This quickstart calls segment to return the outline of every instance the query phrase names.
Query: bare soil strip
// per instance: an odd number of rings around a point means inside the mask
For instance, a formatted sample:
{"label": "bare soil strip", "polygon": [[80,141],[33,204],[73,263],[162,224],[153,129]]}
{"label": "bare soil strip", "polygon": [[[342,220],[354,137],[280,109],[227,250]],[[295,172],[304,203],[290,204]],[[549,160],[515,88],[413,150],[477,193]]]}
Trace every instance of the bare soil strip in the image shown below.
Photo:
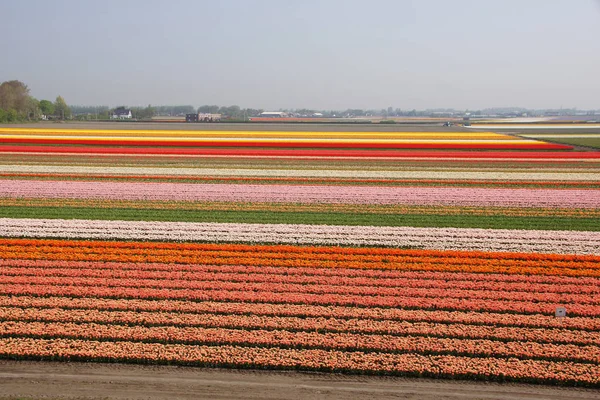
{"label": "bare soil strip", "polygon": [[198,399],[346,399],[480,399],[497,400],[536,399],[543,400],[596,399],[600,398],[600,391],[591,389],[565,388],[516,384],[505,384],[459,381],[353,376],[330,374],[314,374],[290,372],[248,371],[162,366],[145,366],[118,364],[67,363],[15,361],[0,361],[0,399],[24,398],[29,399]]}

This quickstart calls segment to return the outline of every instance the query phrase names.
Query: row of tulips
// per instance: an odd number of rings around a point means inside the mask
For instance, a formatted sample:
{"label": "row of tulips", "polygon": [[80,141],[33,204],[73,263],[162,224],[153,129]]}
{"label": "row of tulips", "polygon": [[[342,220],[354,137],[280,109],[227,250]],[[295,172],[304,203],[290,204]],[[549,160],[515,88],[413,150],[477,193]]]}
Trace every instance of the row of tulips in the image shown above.
{"label": "row of tulips", "polygon": [[349,159],[430,159],[434,158],[453,159],[479,159],[483,160],[492,159],[527,160],[588,160],[593,161],[600,158],[600,153],[596,152],[572,151],[488,151],[432,150],[365,150],[343,149],[271,149],[249,148],[192,148],[123,146],[119,147],[107,146],[94,146],[24,145],[0,145],[0,153],[49,154],[67,154],[78,155],[85,154],[108,155],[157,156],[170,155],[210,157],[245,157],[278,158]]}
{"label": "row of tulips", "polygon": [[114,298],[106,297],[59,297],[45,294],[43,297],[15,294],[0,295],[0,306],[5,307],[49,309],[82,310],[89,312],[96,310],[143,313],[196,314],[222,316],[230,315],[235,316],[245,315],[261,317],[284,317],[306,319],[330,319],[356,321],[365,321],[366,325],[371,321],[392,322],[431,323],[437,326],[457,324],[479,326],[555,329],[583,332],[581,338],[589,332],[596,335],[600,328],[600,319],[592,317],[573,316],[570,312],[568,318],[558,319],[549,314],[534,314],[524,315],[512,313],[499,313],[483,311],[470,311],[455,310],[451,311],[418,309],[340,306],[307,304],[253,303],[229,301],[225,302],[212,301],[158,300]]}
{"label": "row of tulips", "polygon": [[102,253],[81,249],[75,250],[71,253],[68,248],[55,249],[45,247],[27,248],[15,246],[0,246],[0,252],[5,259],[17,259],[75,261],[97,261],[102,262],[204,264],[225,266],[232,265],[272,267],[335,268],[396,270],[411,271],[433,271],[479,273],[533,274],[548,275],[564,275],[572,277],[600,277],[600,271],[595,263],[587,262],[564,262],[559,265],[546,265],[542,262],[536,262],[516,260],[503,260],[495,262],[487,259],[471,259],[462,264],[458,261],[450,264],[444,264],[445,259],[430,258],[387,261],[385,258],[378,260],[354,260],[350,257],[341,257],[328,259],[307,257],[295,259],[291,258],[281,258],[273,259],[243,254],[235,254],[224,256],[215,256],[210,254],[182,253],[163,251],[158,251],[143,253],[139,251],[123,251],[107,249]]}
{"label": "row of tulips", "polygon": [[[481,296],[472,298],[450,297],[374,296],[323,293],[247,291],[218,289],[203,291],[195,289],[168,289],[162,288],[111,286],[99,286],[36,284],[26,283],[22,284],[4,283],[0,288],[5,295],[88,297],[104,297],[121,299],[171,300],[229,302],[273,303],[284,304],[303,304],[331,306],[394,308],[400,307],[410,309],[477,311],[525,314],[540,314],[553,315],[556,307],[563,304],[554,302],[536,302],[506,299],[487,299]],[[596,305],[575,303],[568,306],[570,315],[596,318],[600,316],[600,306]]]}
{"label": "row of tulips", "polygon": [[345,333],[294,332],[282,330],[263,330],[164,326],[155,326],[151,327],[88,323],[71,323],[2,321],[0,325],[0,337],[62,338],[109,341],[125,341],[171,343],[198,345],[229,345],[313,349],[393,353],[440,354],[460,355],[470,357],[493,357],[529,359],[545,359],[553,361],[563,361],[598,364],[600,360],[600,347],[593,345],[582,346],[521,341],[504,342],[484,339],[434,338],[418,336],[400,336]]}
{"label": "row of tulips", "polygon": [[187,130],[153,129],[149,130],[131,129],[74,129],[61,127],[57,128],[28,128],[1,127],[0,134],[18,137],[29,137],[33,136],[46,137],[70,137],[74,136],[89,137],[101,137],[110,138],[117,137],[150,138],[162,137],[191,138],[213,137],[226,138],[230,137],[241,138],[274,138],[278,139],[299,138],[319,138],[323,139],[334,138],[358,138],[375,140],[380,138],[413,139],[472,139],[519,140],[516,137],[496,132],[454,132],[450,131],[434,132],[419,131],[415,132],[379,131],[334,131],[326,132],[322,131],[256,130]]}
{"label": "row of tulips", "polygon": [[243,202],[204,202],[182,201],[121,200],[103,199],[63,199],[41,198],[0,198],[0,206],[23,207],[44,207],[95,208],[109,209],[113,208],[138,210],[143,209],[170,210],[232,211],[308,212],[325,213],[389,214],[457,215],[474,216],[544,217],[596,218],[600,218],[600,208],[590,209],[562,208],[474,207],[462,206],[377,205],[333,204],[314,203],[310,204],[287,203]]}
{"label": "row of tulips", "polygon": [[38,247],[48,251],[65,249],[72,253],[78,249],[84,250],[105,252],[112,249],[117,249],[123,252],[135,250],[147,252],[152,251],[164,251],[174,253],[206,252],[215,255],[223,256],[227,253],[235,253],[259,256],[269,252],[268,258],[278,254],[282,258],[305,256],[324,257],[366,257],[373,257],[372,261],[377,261],[377,257],[388,257],[395,256],[407,259],[435,259],[442,260],[446,263],[455,260],[481,259],[499,261],[504,260],[528,262],[534,263],[541,262],[557,264],[564,264],[572,262],[585,263],[585,268],[597,268],[600,261],[600,256],[570,254],[566,255],[507,252],[457,251],[422,250],[368,247],[363,248],[355,247],[348,248],[336,246],[308,246],[274,245],[234,244],[151,242],[127,241],[62,240],[18,239],[1,238],[0,245],[9,247]]}
{"label": "row of tulips", "polygon": [[244,291],[266,293],[277,295],[284,293],[299,295],[338,295],[344,297],[362,296],[367,299],[375,298],[383,304],[392,303],[397,303],[397,299],[412,297],[416,299],[438,299],[441,303],[447,299],[456,300],[460,299],[479,300],[483,302],[488,300],[497,301],[567,304],[585,307],[590,305],[590,310],[597,309],[600,313],[600,297],[594,294],[548,293],[538,293],[518,291],[507,291],[490,289],[459,289],[451,286],[446,288],[414,287],[409,286],[392,288],[381,288],[375,285],[371,286],[353,287],[342,285],[316,284],[294,284],[283,281],[275,283],[267,282],[241,282],[206,280],[197,280],[120,278],[100,278],[65,276],[28,276],[0,275],[0,285],[18,285],[65,286],[75,285],[81,287],[138,288],[142,290],[159,288],[172,290],[177,292],[199,291],[202,295],[211,296],[211,292],[227,292]]}
{"label": "row of tulips", "polygon": [[385,374],[397,374],[417,376],[504,380],[558,384],[584,385],[594,387],[600,387],[600,367],[594,364],[570,362],[556,362],[540,360],[522,360],[515,358],[496,358],[492,357],[478,358],[447,355],[432,356],[417,354],[370,353],[313,349],[292,349],[225,346],[192,346],[188,345],[132,342],[105,342],[64,339],[2,338],[0,342],[0,356],[22,359],[38,359],[118,361],[145,363],[174,363],[193,365],[246,368],[267,368]]}
{"label": "row of tulips", "polygon": [[453,323],[416,322],[387,320],[327,318],[322,316],[316,317],[304,317],[224,314],[218,314],[148,311],[104,311],[92,309],[36,308],[6,307],[0,306],[0,320],[20,322],[49,322],[114,324],[132,326],[161,326],[267,330],[283,330],[293,332],[323,332],[404,336],[415,336],[468,339],[481,339],[503,341],[524,341],[540,343],[554,343],[582,345],[598,345],[600,341],[600,332],[596,331],[573,330],[561,328],[540,328],[510,327]]}
{"label": "row of tulips", "polygon": [[584,187],[598,184],[597,170],[583,170],[579,169],[560,171],[469,170],[461,171],[441,167],[423,170],[414,168],[410,169],[333,169],[279,168],[187,167],[172,168],[156,166],[105,166],[83,165],[79,166],[65,165],[0,165],[0,171],[4,176],[17,178],[21,175],[30,179],[37,177],[58,180],[72,179],[87,180],[117,180],[126,178],[132,181],[159,181],[170,180],[174,182],[182,180],[200,183],[208,183],[215,180],[234,180],[246,183],[282,183],[289,184],[300,183],[309,184],[313,181],[322,180],[321,184],[357,184],[406,186],[413,185],[421,186],[434,184],[441,185],[465,185],[484,186],[485,182],[492,186],[547,186],[551,188],[558,186]]}
{"label": "row of tulips", "polygon": [[10,218],[0,218],[0,229],[5,237],[24,237],[82,239],[101,239],[224,242],[281,243],[312,245],[386,246],[446,250],[465,250],[531,252],[567,254],[600,254],[600,232],[491,229],[467,228],[425,228],[336,225],[270,224],[172,222],[122,221]]}
{"label": "row of tulips", "polygon": [[182,147],[205,148],[254,148],[333,149],[417,149],[462,150],[466,149],[473,150],[573,150],[573,147],[568,145],[540,142],[532,140],[488,139],[479,140],[475,139],[456,139],[452,140],[426,139],[386,139],[380,140],[350,139],[340,139],[334,138],[325,140],[298,138],[289,138],[285,140],[267,139],[228,138],[224,140],[220,138],[202,139],[181,139],[156,138],[152,140],[145,140],[121,138],[90,138],[80,137],[58,138],[30,138],[0,137],[3,143],[18,145],[55,145],[62,146],[66,145],[144,147],[149,148]]}
{"label": "row of tulips", "polygon": [[[409,285],[415,287],[446,287],[450,285],[457,288],[477,289],[497,285],[505,290],[530,290],[557,293],[600,293],[600,278],[539,275],[485,274],[458,272],[418,271],[406,271],[390,269],[356,269],[293,267],[272,267],[248,265],[225,265],[103,262],[0,259],[0,268],[10,275],[21,273],[25,275],[43,275],[54,276],[57,269],[70,273],[87,272],[89,277],[100,276],[110,277],[125,276],[135,278],[175,277],[179,279],[190,278],[204,274],[215,274],[233,281],[278,282],[283,278],[290,283],[320,283],[329,282],[335,285],[353,285],[364,286],[367,279],[376,279],[377,285],[387,287]],[[392,259],[399,258],[392,255]]]}
{"label": "row of tulips", "polygon": [[[478,206],[592,208],[600,208],[600,189],[551,189],[505,188],[396,186],[304,185],[232,184],[149,182],[66,181],[2,179],[0,183],[0,197],[65,198],[131,200],[223,201],[256,202],[315,203],[350,204],[394,204]],[[598,176],[591,174],[596,181]]]}
{"label": "row of tulips", "polygon": [[[445,178],[436,177],[428,178],[424,176],[448,172],[458,173],[455,168],[448,168],[440,166],[423,170],[412,168],[401,168],[397,170],[381,169],[358,170],[350,169],[305,169],[311,176],[250,176],[254,169],[226,168],[194,168],[180,167],[175,170],[161,167],[117,167],[105,166],[103,171],[97,170],[88,162],[82,166],[91,172],[86,173],[72,166],[58,166],[52,165],[36,166],[19,164],[15,165],[0,165],[0,177],[13,179],[107,181],[182,182],[213,183],[296,184],[346,185],[377,186],[457,186],[492,187],[569,188],[597,188],[600,184],[598,179],[589,180],[589,173],[597,173],[597,169],[591,168],[587,169],[579,168],[573,169],[579,175],[573,180],[564,179],[565,175],[558,175],[556,170],[536,172],[526,176],[507,170],[494,170],[489,172],[478,170],[460,170],[461,175],[453,179],[449,178],[450,174]],[[296,169],[287,169],[289,175],[299,175]],[[401,176],[412,174],[406,178],[394,177],[395,173]],[[242,175],[233,175],[236,170],[242,171]],[[566,168],[562,173],[569,173],[571,169]],[[116,173],[106,173],[116,168]],[[221,171],[216,175],[210,171]],[[206,175],[197,176],[198,172]],[[266,171],[277,171],[272,168]],[[224,175],[225,170],[229,175]]]}
{"label": "row of tulips", "polygon": [[[330,276],[319,274],[323,268],[301,268],[307,274],[300,274],[295,271],[288,276],[284,273],[294,268],[286,268],[282,271],[263,271],[259,268],[231,267],[231,271],[218,272],[208,271],[161,271],[141,269],[77,268],[64,268],[56,267],[32,268],[0,267],[0,276],[9,277],[58,277],[120,279],[127,281],[133,279],[141,281],[163,280],[170,281],[248,283],[250,288],[254,284],[313,285],[313,287],[330,286],[333,293],[342,288],[353,292],[366,294],[375,287],[381,295],[397,293],[396,288],[412,288],[468,290],[475,290],[507,293],[512,292],[528,292],[560,296],[566,301],[570,296],[579,295],[595,296],[600,295],[600,287],[593,278],[583,278],[579,284],[564,284],[532,283],[528,276],[521,276],[522,280],[507,282],[481,279],[481,275],[459,273],[449,281],[443,278],[445,273],[412,274],[413,276],[406,275],[400,278],[383,277],[360,277]],[[165,287],[176,287],[176,283],[167,283]],[[461,275],[468,279],[461,280]]]}
{"label": "row of tulips", "polygon": [[341,248],[336,252],[312,253],[310,247],[306,252],[288,251],[282,246],[257,246],[253,252],[241,251],[227,251],[227,245],[220,247],[190,248],[183,245],[180,249],[161,248],[161,243],[139,243],[139,247],[133,248],[121,246],[122,242],[103,242],[104,246],[85,246],[87,242],[46,240],[42,241],[0,239],[0,258],[7,260],[36,260],[86,262],[156,263],[194,264],[218,266],[249,266],[261,268],[298,268],[353,269],[416,271],[428,271],[505,274],[564,275],[575,277],[600,277],[600,263],[597,256],[573,256],[565,255],[562,260],[556,255],[534,258],[527,254],[521,259],[518,254],[464,252],[458,253],[436,252],[425,252],[421,255],[406,250],[402,255],[390,248],[390,252],[370,255],[358,254],[347,248]]}

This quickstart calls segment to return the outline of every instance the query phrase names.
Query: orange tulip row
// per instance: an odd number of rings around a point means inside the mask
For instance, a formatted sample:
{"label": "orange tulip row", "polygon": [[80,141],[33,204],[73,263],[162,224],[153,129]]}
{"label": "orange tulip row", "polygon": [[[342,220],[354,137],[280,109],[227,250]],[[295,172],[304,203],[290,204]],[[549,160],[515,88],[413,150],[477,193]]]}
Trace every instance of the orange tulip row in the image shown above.
{"label": "orange tulip row", "polygon": [[106,342],[71,339],[0,338],[0,357],[35,359],[115,361],[142,363],[176,363],[190,365],[249,368],[270,368],[362,373],[395,374],[418,376],[503,380],[556,384],[586,385],[592,387],[600,387],[600,368],[597,364],[493,357],[478,358],[448,355],[397,354],[391,353],[329,350],[317,349],[299,349],[244,347],[229,345],[216,346],[130,342]]}
{"label": "orange tulip row", "polygon": [[[490,325],[475,325],[445,321],[446,323],[364,319],[360,318],[348,319],[322,316],[314,317],[247,315],[225,314],[146,311],[106,311],[86,309],[38,308],[4,307],[0,306],[0,320],[19,322],[45,322],[114,324],[132,326],[191,327],[210,328],[282,330],[293,332],[305,332],[369,334],[403,336],[420,336],[446,338],[495,340],[507,342],[522,341],[541,343],[589,345],[597,346],[600,342],[600,332],[557,328],[506,327]],[[496,322],[490,318],[489,323]]]}
{"label": "orange tulip row", "polygon": [[416,323],[431,323],[440,328],[446,325],[459,324],[473,326],[511,327],[548,329],[554,332],[581,332],[580,339],[589,334],[597,335],[600,330],[600,318],[571,316],[560,320],[551,315],[533,314],[500,313],[477,311],[456,311],[373,307],[365,308],[349,306],[318,305],[312,304],[292,304],[204,301],[199,302],[167,299],[156,300],[94,297],[57,297],[44,293],[42,297],[23,295],[0,295],[0,306],[5,307],[48,309],[59,309],[65,312],[81,310],[83,313],[97,311],[107,311],[145,313],[168,313],[176,319],[178,315],[198,315],[218,317],[248,315],[263,318],[268,317],[285,318],[341,320],[379,323],[405,322]]}
{"label": "orange tulip row", "polygon": [[468,251],[407,250],[378,248],[352,248],[273,245],[274,246],[225,244],[159,243],[147,242],[117,242],[61,240],[5,239],[0,239],[0,258],[11,259],[37,259],[83,261],[132,262],[152,262],[186,264],[236,265],[302,267],[387,269],[515,274],[586,276],[600,277],[600,256],[594,256],[517,253],[499,253]]}
{"label": "orange tulip row", "polygon": [[395,336],[383,334],[349,333],[292,332],[285,330],[245,329],[163,326],[132,326],[109,324],[54,322],[36,322],[2,321],[0,325],[0,337],[65,338],[89,340],[149,342],[203,345],[230,345],[309,349],[317,349],[393,353],[444,354],[459,355],[471,357],[515,357],[521,359],[546,359],[552,361],[565,361],[596,364],[600,363],[600,346],[542,343],[523,341],[510,341],[506,342],[484,339],[465,339],[416,336]]}

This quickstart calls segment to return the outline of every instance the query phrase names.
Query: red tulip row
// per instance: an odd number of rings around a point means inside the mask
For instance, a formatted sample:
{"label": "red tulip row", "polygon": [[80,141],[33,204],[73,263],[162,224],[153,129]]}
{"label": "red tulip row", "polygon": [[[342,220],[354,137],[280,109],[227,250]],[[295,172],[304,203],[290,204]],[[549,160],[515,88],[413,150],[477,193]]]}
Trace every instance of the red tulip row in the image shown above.
{"label": "red tulip row", "polygon": [[528,382],[580,385],[600,387],[600,367],[594,364],[570,362],[558,362],[539,360],[524,360],[513,358],[479,358],[445,355],[400,354],[375,352],[371,353],[313,349],[293,349],[226,346],[192,346],[188,345],[133,342],[106,342],[60,339],[0,338],[0,357],[35,359],[120,361],[143,363],[167,363],[176,362],[180,364],[244,368],[267,368],[386,374],[421,376],[523,381]]}
{"label": "red tulip row", "polygon": [[18,322],[12,321],[0,322],[0,335],[5,337],[60,338],[111,341],[132,341],[205,345],[232,345],[295,348],[303,349],[312,348],[352,351],[433,354],[447,354],[477,357],[514,357],[524,359],[546,359],[554,361],[562,361],[600,363],[600,347],[592,345],[581,346],[566,344],[539,343],[522,341],[504,342],[482,339],[464,339],[414,336],[402,336],[342,333],[296,332],[281,330],[263,330],[162,326],[157,327],[113,325],[89,323]]}
{"label": "red tulip row", "polygon": [[[282,292],[278,293],[262,291],[220,290],[174,289],[135,287],[83,286],[79,283],[72,285],[54,285],[23,283],[25,284],[15,284],[5,283],[0,288],[1,292],[7,295],[59,296],[80,297],[101,297],[139,299],[164,299],[177,300],[243,302],[291,304],[329,305],[368,307],[397,307],[419,309],[430,309],[497,312],[535,314],[553,314],[558,303],[521,301],[517,300],[495,300],[479,298],[452,298],[401,296],[371,296],[343,294],[323,294]],[[600,316],[600,306],[585,304],[569,304],[569,313],[574,316],[595,317]]]}
{"label": "red tulip row", "polygon": [[66,310],[84,310],[91,312],[98,310],[128,312],[168,313],[172,315],[213,315],[217,317],[251,315],[259,318],[270,317],[283,318],[353,320],[359,321],[389,323],[393,322],[432,323],[438,326],[443,325],[459,324],[478,326],[536,328],[568,330],[590,332],[595,335],[600,329],[600,318],[570,316],[560,320],[549,314],[545,315],[538,314],[530,315],[469,311],[454,311],[372,307],[366,308],[324,305],[223,302],[206,301],[196,302],[173,300],[160,300],[63,297],[35,297],[23,295],[0,295],[0,307],[28,307],[44,309],[51,308],[60,308]]}
{"label": "red tulip row", "polygon": [[197,314],[177,312],[107,311],[87,309],[38,308],[0,307],[0,320],[8,321],[93,323],[126,325],[219,328],[283,330],[297,332],[321,332],[392,335],[399,336],[419,336],[449,338],[482,339],[505,341],[525,341],[541,343],[592,345],[600,345],[600,331],[593,332],[555,328],[541,328],[507,327],[488,325],[472,325],[457,323],[416,322],[404,321],[360,319],[349,319],[318,317],[305,317],[219,314]]}
{"label": "red tulip row", "polygon": [[337,286],[326,284],[293,284],[282,281],[274,283],[237,282],[211,280],[208,276],[206,280],[147,279],[129,278],[97,278],[66,276],[26,276],[0,275],[0,286],[6,284],[24,284],[50,286],[111,287],[138,288],[142,290],[157,288],[166,289],[172,289],[176,292],[200,291],[199,295],[212,296],[208,293],[233,291],[281,294],[288,293],[299,295],[312,295],[316,294],[327,295],[376,297],[384,302],[396,303],[396,298],[407,297],[435,299],[442,302],[446,299],[460,299],[512,301],[588,305],[600,313],[600,296],[592,294],[543,293],[496,290],[492,287],[472,290],[466,289],[456,289],[451,286],[446,288],[414,287],[408,285],[397,287],[378,287],[375,282],[370,286]]}
{"label": "red tulip row", "polygon": [[270,141],[250,140],[215,141],[198,139],[193,141],[171,140],[141,140],[113,139],[109,141],[100,139],[47,138],[43,139],[19,138],[2,138],[3,143],[19,145],[55,145],[62,146],[69,145],[114,146],[136,148],[142,146],[151,151],[158,148],[171,147],[216,148],[226,147],[233,148],[270,148],[351,149],[460,149],[483,150],[573,150],[572,146],[560,144],[537,142],[533,143],[525,140],[521,143],[505,143],[490,141],[492,143],[471,143],[457,142],[451,143],[445,142],[441,143],[423,142],[416,140],[412,142],[378,143],[368,141],[356,142],[348,142],[290,141],[286,142],[280,141],[274,142]]}
{"label": "red tulip row", "polygon": [[[339,270],[337,276],[321,275],[322,268],[302,268],[306,274],[285,274],[280,271],[269,272],[259,268],[235,267],[221,268],[222,272],[214,272],[209,270],[184,271],[173,271],[138,269],[104,268],[62,268],[58,266],[34,267],[0,267],[0,275],[26,278],[27,276],[44,277],[104,278],[124,280],[166,280],[174,285],[179,281],[196,282],[200,281],[250,283],[288,284],[330,286],[332,293],[341,287],[354,292],[376,288],[379,295],[396,294],[399,287],[414,288],[481,290],[500,292],[527,292],[548,294],[553,293],[564,301],[570,301],[569,297],[574,294],[600,295],[600,285],[595,282],[600,280],[593,278],[586,278],[590,283],[586,285],[584,277],[579,284],[556,283],[552,284],[531,282],[530,277],[525,275],[513,275],[513,278],[522,278],[518,281],[512,280],[508,282],[481,279],[481,275],[462,273],[458,273],[449,280],[443,277],[451,274],[434,272],[424,274],[412,273],[400,278],[387,277],[383,273],[379,277],[363,276],[343,276],[344,270]],[[285,267],[286,272],[294,269]]]}
{"label": "red tulip row", "polygon": [[370,158],[415,158],[470,159],[560,159],[595,159],[600,158],[600,153],[594,152],[582,152],[572,151],[568,152],[528,151],[487,151],[431,150],[363,150],[341,149],[255,149],[233,148],[165,148],[118,147],[96,146],[91,147],[79,146],[12,145],[0,145],[0,153],[43,153],[66,154],[84,154],[177,155],[217,156],[236,157],[269,157],[303,158],[307,157],[322,158],[357,158],[361,159]]}

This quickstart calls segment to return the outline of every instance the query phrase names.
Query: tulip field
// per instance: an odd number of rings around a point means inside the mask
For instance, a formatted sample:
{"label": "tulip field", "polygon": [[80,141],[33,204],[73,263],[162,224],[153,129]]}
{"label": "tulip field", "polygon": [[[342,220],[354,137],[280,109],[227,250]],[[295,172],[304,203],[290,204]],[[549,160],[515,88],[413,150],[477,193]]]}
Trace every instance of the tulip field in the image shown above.
{"label": "tulip field", "polygon": [[[134,129],[119,124],[93,129],[0,127],[0,359],[158,364],[247,369],[289,370],[532,383],[600,388],[600,152],[501,133],[469,131],[352,130],[349,126],[300,126],[293,130],[260,130],[243,125],[226,130]],[[566,317],[554,316],[558,306],[566,308]]]}

